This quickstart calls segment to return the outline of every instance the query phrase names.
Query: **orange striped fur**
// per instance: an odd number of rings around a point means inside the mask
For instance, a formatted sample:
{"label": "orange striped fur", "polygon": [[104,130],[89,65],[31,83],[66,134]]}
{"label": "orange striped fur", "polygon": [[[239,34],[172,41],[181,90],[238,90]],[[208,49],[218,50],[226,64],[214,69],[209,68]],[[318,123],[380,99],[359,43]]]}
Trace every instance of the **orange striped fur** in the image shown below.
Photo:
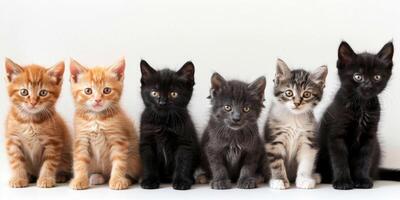
{"label": "orange striped fur", "polygon": [[128,118],[120,107],[119,102],[123,88],[125,61],[121,60],[117,64],[107,68],[101,67],[97,67],[89,69],[84,67],[74,60],[71,60],[71,78],[72,92],[76,108],[74,123],[75,134],[73,155],[74,159],[74,177],[70,184],[73,189],[86,189],[91,185],[103,184],[109,179],[109,188],[119,190],[128,188],[133,182],[138,180],[141,172],[141,168],[138,143],[138,137],[133,124]]}
{"label": "orange striped fur", "polygon": [[8,84],[7,88],[11,103],[11,108],[8,114],[6,122],[6,148],[10,163],[12,173],[9,185],[15,188],[26,187],[31,182],[37,178],[37,186],[43,188],[54,187],[57,182],[66,182],[71,174],[72,161],[71,148],[71,141],[65,123],[55,110],[55,104],[60,94],[62,83],[62,78],[64,71],[64,63],[61,62],[51,68],[47,69],[37,65],[31,65],[22,67],[7,58],[5,64]]}

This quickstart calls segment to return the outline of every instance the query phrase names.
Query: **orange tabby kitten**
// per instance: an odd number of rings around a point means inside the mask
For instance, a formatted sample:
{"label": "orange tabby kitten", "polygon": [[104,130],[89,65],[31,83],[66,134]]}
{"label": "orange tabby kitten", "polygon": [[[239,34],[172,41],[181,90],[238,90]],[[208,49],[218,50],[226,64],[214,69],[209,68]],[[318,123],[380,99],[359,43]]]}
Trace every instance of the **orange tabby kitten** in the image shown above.
{"label": "orange tabby kitten", "polygon": [[73,158],[74,156],[74,177],[70,184],[73,189],[87,189],[91,185],[103,184],[109,179],[109,188],[119,190],[128,188],[132,181],[138,180],[141,170],[138,143],[138,137],[133,124],[128,118],[120,107],[119,102],[123,88],[123,84],[125,64],[125,60],[121,60],[116,64],[107,68],[97,67],[90,69],[84,67],[72,59],[70,65],[72,92],[76,107],[75,118],[74,122],[75,136]]}
{"label": "orange tabby kitten", "polygon": [[62,119],[57,113],[55,109],[55,104],[59,96],[61,89],[65,63],[61,62],[51,68],[47,69],[37,65],[31,65],[23,67],[6,58],[5,66],[7,75],[8,87],[8,92],[11,102],[11,108],[8,114],[6,125],[6,148],[9,158],[12,173],[9,185],[15,188],[26,187],[31,182],[37,179],[37,186],[44,188],[54,187],[56,183],[69,181],[68,180],[71,175],[72,160],[70,135]]}

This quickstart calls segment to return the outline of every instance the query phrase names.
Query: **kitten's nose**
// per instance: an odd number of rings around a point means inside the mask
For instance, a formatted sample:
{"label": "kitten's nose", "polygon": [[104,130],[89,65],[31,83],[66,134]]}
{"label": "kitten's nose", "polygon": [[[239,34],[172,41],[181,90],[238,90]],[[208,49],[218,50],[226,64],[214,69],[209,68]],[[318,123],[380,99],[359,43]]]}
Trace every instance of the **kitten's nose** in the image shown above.
{"label": "kitten's nose", "polygon": [[294,102],[294,105],[297,107],[299,107],[301,103],[299,102]]}
{"label": "kitten's nose", "polygon": [[32,107],[35,107],[36,106],[38,102],[36,101],[31,101],[30,103]]}
{"label": "kitten's nose", "polygon": [[99,99],[95,99],[96,104],[97,103],[99,103],[103,100]]}
{"label": "kitten's nose", "polygon": [[237,122],[235,123],[240,122],[241,118],[240,114],[238,113],[234,113],[232,117],[232,121]]}
{"label": "kitten's nose", "polygon": [[158,103],[160,104],[158,105],[166,105],[167,103],[167,99],[165,98],[161,98],[163,97],[160,98]]}

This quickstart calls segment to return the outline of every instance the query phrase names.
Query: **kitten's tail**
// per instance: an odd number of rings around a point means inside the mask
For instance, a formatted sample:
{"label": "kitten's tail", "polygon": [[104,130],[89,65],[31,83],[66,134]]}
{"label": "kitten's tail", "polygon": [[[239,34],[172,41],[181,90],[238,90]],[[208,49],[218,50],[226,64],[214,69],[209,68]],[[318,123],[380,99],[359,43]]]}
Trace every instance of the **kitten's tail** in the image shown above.
{"label": "kitten's tail", "polygon": [[383,168],[379,169],[379,175],[378,179],[381,180],[398,181],[400,181],[400,170],[390,169],[381,169]]}

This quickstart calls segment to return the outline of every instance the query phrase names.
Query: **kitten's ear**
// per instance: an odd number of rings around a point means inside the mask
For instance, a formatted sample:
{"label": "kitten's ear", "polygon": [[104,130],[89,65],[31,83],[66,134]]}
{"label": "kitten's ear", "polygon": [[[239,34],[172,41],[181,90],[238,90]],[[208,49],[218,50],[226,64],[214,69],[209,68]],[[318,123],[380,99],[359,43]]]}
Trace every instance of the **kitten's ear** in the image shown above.
{"label": "kitten's ear", "polygon": [[264,94],[266,86],[266,80],[265,76],[261,76],[254,81],[248,85],[248,87],[250,90],[255,92],[259,98],[261,102],[264,101]]}
{"label": "kitten's ear", "polygon": [[194,77],[195,69],[194,64],[190,61],[186,62],[181,68],[181,69],[178,70],[177,74],[192,82],[193,86],[194,84]]}
{"label": "kitten's ear", "polygon": [[394,47],[392,42],[388,42],[388,44],[387,42],[379,52],[377,55],[378,57],[388,63],[392,63],[392,60],[394,52]]}
{"label": "kitten's ear", "polygon": [[71,81],[76,82],[74,83],[78,82],[79,75],[82,73],[86,72],[87,70],[87,68],[86,68],[79,63],[75,60],[71,58],[70,61],[70,69],[71,77]]}
{"label": "kitten's ear", "polygon": [[153,74],[156,73],[156,70],[151,67],[145,60],[141,60],[140,65],[142,77],[142,80],[147,79]]}
{"label": "kitten's ear", "polygon": [[19,74],[25,70],[22,67],[15,63],[10,59],[9,58],[5,58],[5,67],[7,75],[7,80],[10,82]]}
{"label": "kitten's ear", "polygon": [[310,74],[310,79],[322,87],[325,87],[325,83],[328,72],[328,67],[324,65],[319,67],[314,71]]}
{"label": "kitten's ear", "polygon": [[223,88],[226,83],[226,81],[220,74],[215,72],[212,76],[211,79],[211,83],[210,98],[214,97],[216,93],[220,92],[222,88]]}
{"label": "kitten's ear", "polygon": [[123,80],[124,77],[125,65],[126,67],[125,60],[124,58],[121,58],[118,62],[108,68],[112,73],[116,73],[115,74],[118,79],[119,80]]}
{"label": "kitten's ear", "polygon": [[63,78],[63,76],[65,69],[65,65],[63,60],[52,67],[46,70],[50,77],[51,76],[57,85],[61,83]]}
{"label": "kitten's ear", "polygon": [[278,58],[277,61],[277,65],[275,79],[274,81],[276,85],[277,84],[281,81],[290,78],[291,71],[287,64],[282,60]]}
{"label": "kitten's ear", "polygon": [[352,62],[353,60],[357,55],[350,46],[347,42],[343,41],[342,41],[339,47],[338,52],[338,58],[340,62],[340,63],[344,64],[348,64]]}

